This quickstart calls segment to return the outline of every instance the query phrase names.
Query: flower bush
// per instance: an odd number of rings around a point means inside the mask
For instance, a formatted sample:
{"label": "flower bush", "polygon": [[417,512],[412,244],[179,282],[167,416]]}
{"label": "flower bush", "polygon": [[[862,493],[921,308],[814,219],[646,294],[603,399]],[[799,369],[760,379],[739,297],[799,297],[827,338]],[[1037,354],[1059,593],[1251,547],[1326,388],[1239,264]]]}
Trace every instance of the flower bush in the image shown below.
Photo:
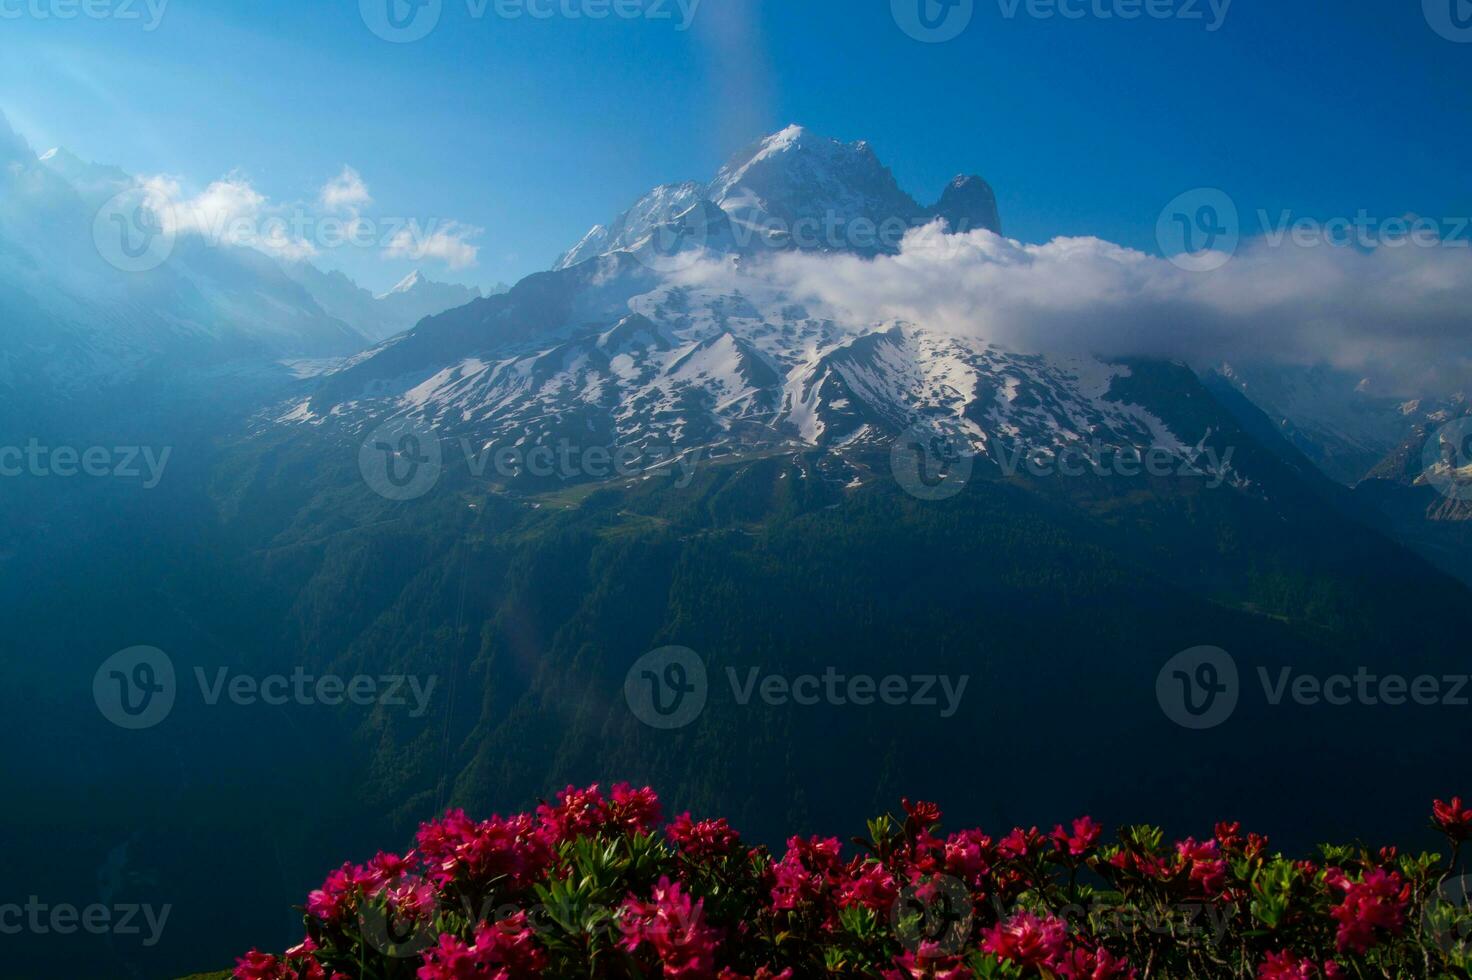
{"label": "flower bush", "polygon": [[1271,851],[1267,838],[1223,822],[1207,838],[1168,843],[1156,827],[1127,826],[1107,844],[1101,827],[1086,815],[1050,831],[1018,828],[995,838],[979,830],[943,831],[937,805],[904,800],[901,814],[878,817],[847,852],[836,838],[791,838],[780,856],[746,845],[726,821],[680,815],[664,826],[655,792],[619,784],[610,790],[569,788],[533,813],[476,822],[457,809],[419,828],[415,849],[337,868],[306,900],[304,942],[278,956],[253,950],[237,961],[236,980],[526,980],[530,978],[678,978],[682,980],[789,980],[828,975],[889,980],[1044,977],[1062,980],[1211,977],[1309,980],[1335,978],[1470,977],[1472,922],[1454,878],[1461,844],[1472,836],[1472,814],[1459,799],[1434,804],[1432,822],[1449,839],[1451,857],[1327,845],[1315,860],[1294,860]]}

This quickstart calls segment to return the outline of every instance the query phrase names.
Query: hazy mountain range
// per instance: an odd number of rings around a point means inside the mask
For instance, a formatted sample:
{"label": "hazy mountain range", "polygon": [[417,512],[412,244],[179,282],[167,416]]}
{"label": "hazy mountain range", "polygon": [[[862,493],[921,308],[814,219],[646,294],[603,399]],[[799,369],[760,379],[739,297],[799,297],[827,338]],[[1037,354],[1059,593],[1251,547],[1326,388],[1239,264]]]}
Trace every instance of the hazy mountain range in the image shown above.
{"label": "hazy mountain range", "polygon": [[[323,273],[307,262],[283,262],[259,250],[181,230],[159,234],[127,223],[147,214],[136,207],[147,199],[146,184],[114,167],[89,164],[60,148],[38,155],[0,119],[0,299],[8,325],[0,345],[0,394],[23,389],[29,398],[46,399],[109,387],[146,376],[265,364],[288,358],[348,357],[422,319],[480,295],[476,289],[432,282],[417,272],[384,296],[373,296],[339,273]],[[166,243],[167,255],[152,263],[146,249]]]}

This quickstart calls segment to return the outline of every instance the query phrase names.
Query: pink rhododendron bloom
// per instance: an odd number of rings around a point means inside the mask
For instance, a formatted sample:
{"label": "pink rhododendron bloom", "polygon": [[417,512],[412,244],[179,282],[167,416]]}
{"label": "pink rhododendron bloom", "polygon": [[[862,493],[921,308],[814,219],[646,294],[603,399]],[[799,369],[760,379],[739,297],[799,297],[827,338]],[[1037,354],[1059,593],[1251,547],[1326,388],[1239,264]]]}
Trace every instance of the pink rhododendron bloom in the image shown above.
{"label": "pink rhododendron bloom", "polygon": [[779,910],[794,909],[806,903],[815,902],[838,882],[840,844],[836,838],[821,839],[816,836],[806,841],[797,836],[788,840],[788,851],[780,861],[773,865],[774,884],[771,893],[774,907]]}
{"label": "pink rhododendron bloom", "polygon": [[468,944],[449,934],[441,935],[439,942],[424,953],[424,963],[417,971],[418,980],[531,980],[540,977],[545,963],[545,955],[535,943],[533,933],[527,923],[525,913],[518,914],[494,924],[482,923],[475,931],[473,943]]}
{"label": "pink rhododendron bloom", "polygon": [[994,855],[993,843],[990,837],[976,829],[952,834],[946,839],[943,849],[943,862],[945,872],[962,880],[973,888],[978,888],[981,879],[989,873]]}
{"label": "pink rhododendron bloom", "polygon": [[491,965],[480,961],[470,945],[449,934],[443,934],[435,946],[424,952],[424,964],[418,968],[416,975],[420,980],[509,980],[508,972],[503,969],[493,969]]}
{"label": "pink rhododendron bloom", "polygon": [[698,862],[730,854],[739,845],[740,839],[736,831],[730,828],[726,820],[722,818],[693,822],[688,812],[675,818],[665,831],[669,840],[688,857]]}
{"label": "pink rhododendron bloom", "polygon": [[1057,849],[1073,857],[1081,857],[1097,843],[1103,829],[1088,815],[1073,820],[1071,832],[1058,825],[1051,835]]}
{"label": "pink rhododendron bloom", "polygon": [[497,816],[479,823],[469,820],[462,811],[452,810],[443,819],[422,825],[417,838],[418,848],[430,880],[440,887],[461,880],[477,885],[505,876],[514,888],[524,887],[540,875],[551,857],[553,843],[552,834],[526,814],[504,819]]}
{"label": "pink rhododendron bloom", "polygon": [[908,951],[895,957],[893,961],[895,968],[883,971],[884,980],[971,980],[973,973],[959,962],[959,957],[942,953],[934,944],[923,943],[918,951]]}
{"label": "pink rhododendron bloom", "polygon": [[1062,922],[1051,917],[1041,918],[1024,910],[984,932],[981,945],[983,950],[1003,959],[1012,961],[1031,969],[1051,967],[1063,952],[1067,932]]}
{"label": "pink rhododendron bloom", "polygon": [[1257,980],[1340,980],[1348,975],[1334,960],[1327,961],[1318,968],[1312,961],[1287,950],[1276,953],[1269,953],[1258,969]]}
{"label": "pink rhododendron bloom", "polygon": [[648,833],[658,826],[662,818],[661,806],[657,795],[651,787],[635,789],[627,783],[619,783],[611,789],[611,823],[620,828],[635,832]]}
{"label": "pink rhododendron bloom", "polygon": [[1464,842],[1472,838],[1472,809],[1465,808],[1461,797],[1453,797],[1449,804],[1437,799],[1433,804],[1433,824],[1455,842]]}
{"label": "pink rhododendron bloom", "polygon": [[1258,980],[1316,980],[1318,971],[1312,962],[1301,958],[1288,950],[1277,953],[1269,953],[1258,969]]}
{"label": "pink rhododendron bloom", "polygon": [[1001,856],[1011,859],[1021,859],[1040,848],[1044,839],[1039,833],[1037,827],[1026,830],[1016,828],[997,843],[997,851]]}
{"label": "pink rhododendron bloom", "polygon": [[1214,897],[1221,892],[1226,882],[1227,868],[1226,862],[1221,857],[1221,846],[1215,839],[1199,842],[1192,838],[1188,838],[1176,845],[1178,857],[1189,869],[1189,880],[1198,886],[1200,893],[1207,897]]}
{"label": "pink rhododendron bloom", "polygon": [[898,896],[898,890],[892,876],[880,863],[868,863],[851,878],[840,885],[838,899],[839,907],[861,906],[887,913]]}
{"label": "pink rhododendron bloom", "polygon": [[239,958],[233,973],[235,980],[283,980],[287,975],[284,961],[275,956],[253,949],[244,956]]}
{"label": "pink rhododendron bloom", "polygon": [[607,801],[602,794],[597,783],[583,789],[569,786],[558,794],[556,805],[543,804],[538,807],[537,817],[550,831],[556,841],[566,841],[582,836],[596,834],[610,822],[612,814]]}
{"label": "pink rhododendron bloom", "polygon": [[409,874],[417,868],[417,861],[413,852],[402,856],[381,852],[366,864],[364,881],[365,887],[371,892]]}
{"label": "pink rhododendron bloom", "polygon": [[714,964],[718,933],[704,923],[703,900],[693,901],[680,885],[663,876],[654,888],[651,901],[646,902],[632,896],[626,900],[620,925],[625,937],[622,945],[631,952],[646,944],[653,946],[662,968],[662,975],[673,980],[703,980],[714,977]]}
{"label": "pink rhododendron bloom", "polygon": [[1377,930],[1393,935],[1399,935],[1405,927],[1405,910],[1411,895],[1410,887],[1397,872],[1387,872],[1378,868],[1367,871],[1360,882],[1353,882],[1337,871],[1329,876],[1330,886],[1346,892],[1343,901],[1330,912],[1339,924],[1335,939],[1338,949],[1363,954],[1377,943]]}
{"label": "pink rhododendron bloom", "polygon": [[309,895],[306,904],[307,911],[328,924],[340,923],[352,910],[356,897],[364,887],[372,881],[372,876],[363,866],[349,863],[330,873],[320,889],[312,891]]}
{"label": "pink rhododendron bloom", "polygon": [[[974,980],[972,971],[1024,979],[1041,975],[1060,980],[1139,980],[1134,963],[1148,963],[1152,976],[1239,976],[1244,966],[1215,959],[1196,932],[1159,942],[1137,930],[1103,929],[1095,918],[1063,919],[1023,910],[944,949],[931,940],[908,952],[888,923],[903,890],[927,906],[994,920],[990,910],[1036,895],[1056,895],[1085,866],[1143,908],[1186,903],[1241,910],[1262,872],[1292,891],[1289,911],[1267,933],[1253,915],[1224,919],[1220,946],[1251,955],[1257,980],[1348,980],[1350,973],[1334,956],[1374,954],[1356,967],[1383,976],[1442,975],[1453,962],[1423,930],[1410,928],[1446,870],[1403,859],[1396,847],[1346,850],[1347,869],[1267,854],[1267,839],[1231,822],[1216,823],[1210,838],[1164,845],[1155,830],[1130,835],[1100,852],[1101,826],[1085,815],[1045,835],[1017,827],[998,842],[975,828],[937,837],[938,806],[905,800],[906,822],[880,821],[860,854],[846,858],[837,837],[791,837],[780,859],[758,846],[747,851],[727,821],[679,816],[655,839],[660,803],[652,790],[619,783],[605,796],[597,786],[567,789],[532,813],[475,822],[457,809],[421,826],[414,850],[402,855],[382,851],[365,864],[343,864],[306,898],[308,937],[281,956],[253,949],[237,961],[233,980],[359,980],[358,975],[441,980],[557,980],[629,974],[656,980],[799,980],[818,975],[882,977],[886,980]],[[590,935],[533,932],[528,916],[542,886],[589,884],[628,895],[616,912],[617,949],[598,939],[610,918],[597,908],[585,923]],[[357,919],[370,911],[415,924],[438,923],[446,931],[416,960],[392,959],[396,951],[376,949]],[[1434,804],[1434,820],[1454,841],[1471,818],[1460,798]],[[595,836],[593,847],[569,845]]]}
{"label": "pink rhododendron bloom", "polygon": [[317,951],[319,947],[312,938],[309,936],[304,938],[302,942],[296,946],[286,951],[285,956],[289,958],[301,957]]}
{"label": "pink rhododendron bloom", "polygon": [[923,828],[927,828],[941,821],[942,811],[936,803],[923,801],[912,801],[907,798],[902,798],[902,806],[908,816],[912,818]]}

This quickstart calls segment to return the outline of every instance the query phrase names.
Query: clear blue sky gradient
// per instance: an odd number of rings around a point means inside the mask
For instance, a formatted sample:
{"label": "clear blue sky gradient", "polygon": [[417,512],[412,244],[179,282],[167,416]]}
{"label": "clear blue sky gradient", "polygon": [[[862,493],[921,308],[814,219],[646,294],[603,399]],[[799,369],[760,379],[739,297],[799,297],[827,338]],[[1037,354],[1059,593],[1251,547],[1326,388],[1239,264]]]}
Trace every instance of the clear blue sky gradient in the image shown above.
{"label": "clear blue sky gradient", "polygon": [[[471,19],[464,0],[446,0],[438,29],[414,44],[388,44],[366,28],[356,0],[170,0],[157,31],[145,32],[139,21],[0,18],[0,109],[38,149],[57,144],[136,173],[179,174],[196,187],[236,170],[274,200],[305,199],[347,163],[364,175],[381,214],[453,219],[483,227],[479,266],[456,273],[425,263],[432,276],[486,284],[541,270],[587,229],[659,182],[708,178],[732,149],[792,121],[845,140],[867,138],[907,190],[929,202],[956,172],[979,172],[995,186],[1008,234],[1032,243],[1063,235],[1095,235],[1153,252],[1160,207],[1184,189],[1223,187],[1248,215],[1260,208],[1323,218],[1357,214],[1472,215],[1472,44],[1453,43],[1431,29],[1420,0],[1235,0],[1215,33],[1196,20],[1006,17],[1002,0],[977,0],[970,27],[948,43],[921,44],[898,28],[888,0],[702,0],[688,32],[669,20]],[[356,255],[343,259],[351,273],[377,289],[390,284],[412,264]],[[57,0],[0,0],[9,12]]]}

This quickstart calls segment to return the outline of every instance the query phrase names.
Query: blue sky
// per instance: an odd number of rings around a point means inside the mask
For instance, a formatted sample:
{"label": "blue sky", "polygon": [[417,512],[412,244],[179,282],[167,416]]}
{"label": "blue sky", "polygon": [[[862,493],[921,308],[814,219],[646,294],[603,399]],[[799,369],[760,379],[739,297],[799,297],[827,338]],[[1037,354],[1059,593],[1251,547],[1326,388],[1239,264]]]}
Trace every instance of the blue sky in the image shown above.
{"label": "blue sky", "polygon": [[[656,182],[708,178],[732,149],[792,121],[845,140],[867,138],[907,190],[927,202],[959,171],[981,173],[995,186],[1008,234],[1028,242],[1084,233],[1156,252],[1156,219],[1165,203],[1191,187],[1222,187],[1245,213],[1286,209],[1308,216],[1472,215],[1472,43],[1458,43],[1451,0],[1354,0],[1331,5],[1294,0],[1233,0],[1221,18],[1207,0],[1062,0],[1079,18],[1033,16],[1053,8],[1008,0],[975,0],[966,28],[953,40],[925,44],[902,31],[890,0],[700,0],[684,31],[679,0],[618,0],[655,17],[567,18],[557,7],[586,11],[600,0],[551,0],[553,17],[497,17],[497,0],[472,17],[472,0],[443,0],[435,30],[412,43],[389,43],[371,32],[356,0],[168,0],[155,30],[145,0],[87,0],[137,19],[57,16],[78,0],[0,0],[0,109],[39,150],[55,144],[139,174],[174,174],[195,190],[232,173],[275,202],[309,200],[347,164],[359,173],[373,197],[372,213],[478,228],[476,263],[460,269],[353,248],[322,257],[372,287],[385,288],[416,264],[436,277],[487,285],[546,268],[559,252]],[[1134,1],[1173,16],[1108,17]]]}

